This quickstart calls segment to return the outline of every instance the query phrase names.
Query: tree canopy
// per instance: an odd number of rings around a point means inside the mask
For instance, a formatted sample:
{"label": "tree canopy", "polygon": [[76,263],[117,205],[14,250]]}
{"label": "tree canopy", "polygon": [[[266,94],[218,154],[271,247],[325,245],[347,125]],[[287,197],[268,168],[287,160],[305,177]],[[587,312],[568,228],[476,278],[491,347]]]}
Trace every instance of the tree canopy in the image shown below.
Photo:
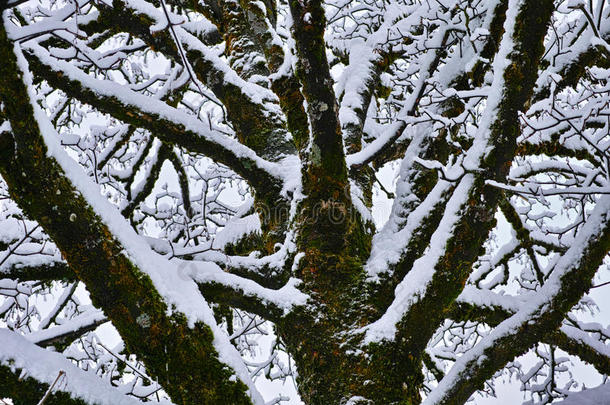
{"label": "tree canopy", "polygon": [[[596,402],[610,393],[608,386],[581,391],[603,383],[610,372],[610,315],[602,294],[610,288],[610,4],[597,0],[0,0],[0,396],[19,404],[277,404],[300,401],[308,405],[405,404],[459,404],[496,395],[497,380],[506,376],[520,386],[527,404]],[[299,395],[269,391],[260,384],[293,379]],[[576,371],[575,361],[582,361],[599,379],[586,378]]]}

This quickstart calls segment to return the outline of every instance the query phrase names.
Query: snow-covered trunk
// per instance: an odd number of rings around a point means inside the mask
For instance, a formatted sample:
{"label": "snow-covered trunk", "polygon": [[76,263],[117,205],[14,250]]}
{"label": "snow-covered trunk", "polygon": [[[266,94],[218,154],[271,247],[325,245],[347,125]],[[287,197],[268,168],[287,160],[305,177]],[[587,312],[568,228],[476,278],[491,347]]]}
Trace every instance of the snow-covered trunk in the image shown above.
{"label": "snow-covered trunk", "polygon": [[[495,224],[493,217],[499,203],[499,194],[485,185],[485,179],[505,180],[514,155],[519,128],[519,111],[523,110],[533,91],[538,64],[543,52],[543,41],[553,9],[552,0],[543,3],[528,1],[513,3],[505,25],[506,32],[494,66],[495,78],[487,108],[485,132],[469,152],[464,165],[466,171],[449,194],[439,215],[440,230],[432,236],[431,247],[415,264],[412,260],[407,267],[436,268],[431,280],[421,279],[413,269],[412,285],[400,285],[397,291],[418,291],[416,299],[397,294],[390,305],[386,296],[366,293],[366,280],[363,268],[371,244],[360,215],[353,209],[344,163],[343,146],[332,89],[328,77],[322,37],[324,17],[312,2],[303,7],[296,1],[291,3],[299,68],[298,74],[303,85],[312,135],[303,172],[303,189],[305,196],[295,227],[298,233],[298,276],[304,281],[305,291],[313,297],[308,307],[299,311],[291,325],[282,335],[294,351],[299,373],[301,396],[310,404],[340,403],[351,398],[384,403],[419,403],[423,381],[422,368],[426,344],[445,315],[445,310],[458,295],[479,253],[479,249]],[[369,329],[367,356],[357,351],[359,338],[353,331],[373,320],[377,311],[387,312]],[[429,143],[422,146],[442,162],[443,148]],[[392,334],[383,334],[388,322],[396,322]],[[439,258],[434,246],[441,243]],[[381,340],[372,336],[381,332]],[[402,308],[409,300],[413,305]]]}
{"label": "snow-covered trunk", "polygon": [[296,41],[297,63],[297,76],[303,85],[302,92],[307,104],[307,110],[309,139],[302,154],[303,199],[299,202],[297,215],[292,225],[296,234],[297,255],[294,266],[297,276],[303,280],[302,289],[312,297],[307,306],[297,309],[278,325],[278,331],[294,356],[298,371],[299,388],[302,399],[309,404],[333,404],[349,398],[355,389],[371,378],[362,373],[362,358],[349,351],[349,331],[367,322],[367,306],[363,292],[365,277],[363,266],[370,249],[370,237],[361,216],[352,203],[341,130],[338,118],[338,107],[324,49],[324,10],[319,2],[310,2],[304,7],[297,1],[290,1],[293,22],[293,33]]}

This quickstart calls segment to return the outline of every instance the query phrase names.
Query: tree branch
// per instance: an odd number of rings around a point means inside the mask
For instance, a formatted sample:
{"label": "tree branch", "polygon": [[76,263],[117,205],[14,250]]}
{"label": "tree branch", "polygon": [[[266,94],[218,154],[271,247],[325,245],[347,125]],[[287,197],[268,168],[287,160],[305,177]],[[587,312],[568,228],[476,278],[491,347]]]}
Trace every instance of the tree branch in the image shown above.
{"label": "tree branch", "polygon": [[320,0],[314,0],[303,3],[297,0],[290,0],[289,4],[293,22],[292,34],[296,43],[297,59],[297,75],[302,85],[302,92],[307,104],[307,113],[311,127],[311,151],[306,163],[306,170],[308,174],[304,180],[305,193],[317,201],[320,190],[324,190],[324,195],[332,195],[336,193],[344,194],[347,183],[347,171],[343,149],[343,142],[338,117],[338,107],[334,91],[325,49],[324,34],[326,22],[324,9]]}
{"label": "tree branch", "polygon": [[37,404],[45,394],[50,386],[55,380],[60,370],[65,373],[60,384],[55,384],[55,391],[46,398],[45,405],[57,404],[84,405],[88,404],[105,405],[114,405],[118,404],[129,405],[142,404],[139,400],[129,397],[118,391],[94,374],[86,372],[75,365],[59,353],[48,351],[33,344],[15,332],[0,328],[0,339],[2,343],[0,347],[0,397],[8,397],[25,404]]}
{"label": "tree branch", "polygon": [[37,266],[29,266],[13,265],[7,268],[0,269],[0,276],[7,278],[16,279],[23,281],[32,281],[36,280],[45,281],[59,280],[68,281],[73,281],[77,278],[74,273],[70,268],[68,264],[63,262],[51,262],[46,264],[42,264]]}
{"label": "tree branch", "polygon": [[195,280],[206,297],[216,302],[237,307],[256,314],[266,319],[276,322],[284,315],[288,313],[297,306],[305,305],[308,296],[295,288],[298,283],[297,279],[292,278],[279,289],[273,289],[264,287],[252,280],[233,274],[224,272],[216,264],[192,261],[192,262],[183,261],[179,266]]}
{"label": "tree branch", "polygon": [[[507,176],[510,162],[513,158],[520,128],[519,111],[523,109],[533,90],[538,64],[544,49],[542,41],[546,33],[553,9],[553,2],[549,0],[543,2],[527,0],[509,5],[507,9],[516,11],[505,23],[506,30],[496,60],[493,86],[499,90],[488,98],[484,121],[487,125],[479,130],[473,145],[468,151],[461,170],[463,174],[453,192],[437,229],[432,237],[428,251],[413,264],[413,268],[398,287],[395,299],[381,319],[372,324],[367,331],[367,342],[390,338],[407,353],[413,354],[422,352],[444,316],[445,311],[458,296],[479,254],[479,250],[495,223],[494,216],[499,200],[498,193],[484,186],[486,179],[502,179]],[[476,170],[476,174],[467,172],[466,167]],[[450,170],[460,173],[460,165]]]}
{"label": "tree branch", "polygon": [[254,188],[264,192],[279,192],[281,180],[275,175],[277,171],[274,164],[266,161],[257,156],[255,152],[223,134],[205,130],[205,125],[195,118],[160,101],[141,95],[113,82],[95,79],[65,62],[51,59],[40,47],[32,50],[29,60],[32,71],[66,94],[92,106],[102,112],[110,114],[123,121],[151,131],[162,140],[184,148],[189,151],[200,153],[229,167],[248,181]]}
{"label": "tree branch", "polygon": [[605,344],[600,341],[596,341],[587,333],[572,327],[565,325],[560,330],[547,334],[543,339],[544,342],[555,345],[564,351],[579,358],[584,361],[594,366],[599,373],[605,375],[610,375],[610,351],[607,344]]}
{"label": "tree branch", "polygon": [[[484,323],[492,327],[496,327],[519,311],[524,302],[518,302],[516,297],[501,296],[489,291],[467,287],[447,312],[447,317],[456,321],[471,321]],[[608,345],[598,340],[593,339],[588,333],[568,325],[564,324],[561,328],[548,331],[540,338],[541,342],[557,346],[564,351],[594,366],[600,374],[610,375],[610,350]]]}
{"label": "tree branch", "polygon": [[[93,301],[112,321],[128,346],[146,365],[149,373],[163,382],[165,389],[174,401],[185,402],[219,403],[229,398],[234,403],[244,404],[251,403],[244,381],[248,381],[243,364],[232,362],[231,368],[219,360],[217,350],[227,350],[214,345],[214,324],[211,310],[207,307],[208,318],[191,319],[190,326],[184,313],[184,304],[176,303],[178,309],[168,316],[168,304],[158,291],[168,288],[161,281],[151,259],[152,253],[107,202],[99,200],[99,192],[61,148],[45,115],[31,98],[31,77],[27,69],[27,64],[20,50],[10,43],[3,24],[0,28],[0,96],[11,125],[13,140],[6,136],[1,139],[0,173],[8,185],[11,196],[29,217],[36,220],[61,250],[70,266],[87,287]],[[182,289],[181,295],[197,288],[175,278],[173,287]],[[236,372],[240,373],[241,380],[232,381],[228,378]],[[119,95],[125,89],[114,89]],[[97,213],[90,204],[96,204]],[[201,319],[209,319],[205,325]],[[52,143],[49,150],[46,142]]]}
{"label": "tree branch", "polygon": [[578,239],[557,263],[547,282],[516,314],[499,324],[497,328],[457,361],[445,378],[441,381],[438,387],[426,401],[426,405],[460,403],[466,401],[474,391],[482,387],[483,383],[510,360],[526,351],[545,336],[549,332],[557,329],[565,315],[578,301],[590,287],[591,280],[610,249],[610,196],[602,196],[598,202],[591,216],[581,231]]}
{"label": "tree branch", "polygon": [[53,346],[60,349],[67,347],[73,341],[87,332],[94,330],[99,326],[109,321],[100,310],[96,310],[79,315],[59,325],[50,328],[37,331],[29,334],[25,336],[27,340],[36,344],[42,347],[46,347]]}
{"label": "tree branch", "polygon": [[[219,58],[215,55],[194,37],[179,26],[173,27],[178,39],[186,52],[186,61],[179,54],[176,44],[167,31],[151,33],[150,27],[160,23],[167,23],[166,19],[159,10],[144,2],[137,2],[138,8],[134,9],[130,2],[124,3],[120,0],[112,8],[99,3],[100,19],[82,28],[86,30],[111,28],[115,32],[128,32],[140,38],[151,47],[181,64],[190,63],[198,80],[205,84],[221,101],[227,110],[228,118],[233,125],[241,142],[254,150],[261,156],[269,160],[276,160],[283,155],[294,154],[294,147],[286,135],[284,119],[277,105],[277,101],[271,92],[265,88],[243,80]],[[170,19],[177,19],[181,17],[171,15]],[[251,91],[256,86],[256,92]],[[259,100],[262,94],[264,99]]]}

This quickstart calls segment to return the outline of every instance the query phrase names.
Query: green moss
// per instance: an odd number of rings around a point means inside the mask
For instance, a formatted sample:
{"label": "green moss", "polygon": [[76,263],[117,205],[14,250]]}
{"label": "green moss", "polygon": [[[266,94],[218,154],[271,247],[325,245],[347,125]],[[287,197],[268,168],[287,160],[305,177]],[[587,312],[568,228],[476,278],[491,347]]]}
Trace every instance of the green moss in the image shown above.
{"label": "green moss", "polygon": [[[20,377],[25,370],[17,369],[11,369],[11,367],[0,365],[0,398],[11,398],[14,405],[31,405],[38,404],[48,390],[49,385],[41,383],[34,379],[28,376]],[[44,403],[47,405],[91,405],[80,399],[76,399],[64,392],[56,390],[47,397]]]}
{"label": "green moss", "polygon": [[246,255],[253,251],[261,251],[265,250],[263,237],[260,233],[256,232],[245,235],[236,241],[225,246],[224,252],[229,255]]}

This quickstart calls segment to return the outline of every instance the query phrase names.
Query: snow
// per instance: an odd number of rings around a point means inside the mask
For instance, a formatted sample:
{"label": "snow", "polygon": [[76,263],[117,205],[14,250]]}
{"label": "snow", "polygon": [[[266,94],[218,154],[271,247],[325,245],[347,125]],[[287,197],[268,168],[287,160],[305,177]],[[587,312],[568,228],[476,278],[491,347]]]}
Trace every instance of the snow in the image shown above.
{"label": "snow", "polygon": [[265,304],[274,306],[282,310],[286,314],[290,312],[294,307],[304,305],[309,297],[296,288],[300,284],[300,280],[291,277],[286,284],[279,289],[275,290],[263,287],[253,281],[224,271],[217,265],[213,263],[193,262],[181,261],[180,270],[194,280],[200,283],[217,283],[238,291],[242,291],[244,296],[258,298]]}
{"label": "snow", "polygon": [[59,336],[65,335],[80,328],[104,322],[106,318],[102,311],[96,310],[91,310],[75,317],[66,322],[54,327],[30,333],[25,336],[25,338],[33,343],[37,343],[49,340]]}
{"label": "snow", "polygon": [[402,212],[403,206],[409,199],[414,198],[408,179],[409,172],[416,157],[419,153],[422,139],[418,136],[409,144],[400,168],[400,177],[396,189],[397,197],[394,202],[391,215],[387,223],[373,238],[371,253],[366,265],[367,274],[373,280],[377,280],[380,274],[388,271],[388,268],[399,262],[401,254],[408,244],[416,229],[425,221],[437,202],[442,201],[443,194],[452,186],[449,182],[439,181],[423,202],[420,203],[408,217],[406,224],[399,226],[398,222]]}
{"label": "snow", "polygon": [[366,107],[362,105],[362,99],[361,94],[368,88],[367,83],[372,77],[372,73],[375,68],[375,64],[381,56],[374,52],[373,44],[368,44],[374,37],[369,37],[367,44],[363,43],[357,43],[353,44],[350,50],[349,58],[350,62],[342,74],[337,84],[336,94],[343,94],[339,114],[339,119],[343,127],[350,123],[358,124],[359,121],[356,114],[355,109]]}
{"label": "snow", "polygon": [[[472,146],[467,152],[463,160],[454,163],[451,167],[447,167],[443,171],[451,174],[456,178],[462,177],[448,202],[438,227],[432,236],[430,244],[425,254],[414,262],[412,268],[396,288],[393,302],[383,315],[369,326],[365,327],[366,333],[365,344],[385,339],[393,340],[396,330],[396,325],[408,309],[424,295],[434,275],[434,270],[439,260],[444,254],[447,243],[453,235],[453,229],[460,217],[459,214],[465,205],[474,184],[475,176],[470,173],[463,174],[465,170],[475,172],[479,169],[481,161],[491,148],[490,130],[503,95],[504,79],[504,68],[510,64],[508,57],[509,53],[513,48],[513,36],[516,13],[519,8],[514,0],[508,8],[505,26],[505,32],[498,53],[493,63],[494,78],[490,90],[486,108]],[[379,272],[379,265],[373,265],[375,250],[366,266],[373,275]],[[443,182],[439,181],[423,203],[425,207],[429,210],[426,203],[431,195]],[[398,252],[394,249],[394,254],[391,260],[395,260]],[[425,81],[420,78],[419,85],[422,86]],[[414,152],[413,161],[418,156]],[[412,99],[407,105],[415,103]],[[411,98],[417,93],[413,91]],[[408,216],[410,220],[414,213]],[[415,228],[411,228],[409,235]],[[432,54],[427,57],[432,59]]]}
{"label": "snow", "polygon": [[491,308],[489,309],[499,308],[504,310],[509,313],[516,313],[528,298],[527,294],[516,296],[505,295],[487,290],[479,289],[471,285],[467,285],[456,300],[459,304],[461,302],[470,304],[482,308]]}
{"label": "snow", "polygon": [[[421,6],[398,5],[393,2],[386,6],[381,25],[374,33],[370,34],[364,42],[357,39],[351,41],[349,49],[349,63],[337,85],[337,94],[343,94],[340,110],[340,118],[342,125],[358,122],[354,109],[368,107],[362,105],[361,94],[371,76],[374,65],[381,55],[380,50],[386,45],[388,36],[392,33],[406,34],[429,10],[427,7]],[[436,48],[441,47],[447,29],[452,28],[448,26],[435,30],[428,42],[429,49],[418,59],[419,71],[414,87],[408,95],[394,122],[390,124],[369,144],[363,146],[362,150],[347,156],[346,160],[348,167],[361,165],[369,160],[383,149],[400,138],[405,127],[426,121],[427,117],[413,117],[415,106],[419,103],[420,93],[426,86],[430,75],[430,71],[436,59]],[[449,10],[452,5],[445,5]],[[441,13],[439,9],[435,12]]]}
{"label": "snow", "polygon": [[75,281],[68,288],[64,288],[63,292],[60,296],[55,305],[47,315],[43,318],[41,320],[39,324],[39,331],[47,328],[53,320],[60,313],[64,306],[70,298],[75,291],[78,285]]}
{"label": "snow", "polygon": [[380,151],[389,144],[395,141],[402,133],[403,123],[399,121],[397,121],[388,125],[384,130],[382,134],[361,150],[347,156],[346,161],[348,167],[360,165]]}
{"label": "snow", "polygon": [[214,248],[221,249],[227,245],[236,242],[245,235],[256,233],[260,233],[261,229],[261,224],[259,216],[255,213],[241,218],[236,214],[236,218],[232,218],[216,236],[213,244]]}
{"label": "snow", "polygon": [[540,187],[537,183],[532,183],[529,186],[526,182],[524,186],[511,186],[491,180],[487,180],[486,184],[518,194],[529,194],[537,196],[542,196],[565,195],[571,194],[582,195],[610,194],[610,186],[596,187],[598,186],[580,187],[562,187],[560,188],[556,187],[550,188]]}
{"label": "snow", "polygon": [[364,202],[364,197],[363,193],[361,189],[355,181],[350,180],[350,192],[352,203],[354,207],[361,217],[364,222],[373,222],[373,217],[371,212]]}
{"label": "snow", "polygon": [[[420,74],[413,89],[407,98],[403,106],[397,116],[397,120],[388,126],[388,128],[368,145],[364,146],[361,150],[346,157],[346,162],[348,167],[362,164],[367,161],[385,147],[390,144],[396,141],[402,134],[405,124],[413,124],[427,121],[427,117],[412,118],[413,111],[419,100],[421,91],[425,87],[430,76],[429,70],[435,61],[436,55],[436,51],[432,50],[425,53],[427,54],[422,58]],[[440,47],[442,43],[442,39],[446,29],[439,29],[434,35],[431,41],[433,47]],[[352,103],[351,97],[348,101]]]}
{"label": "snow", "polygon": [[[215,70],[222,72],[224,81],[239,87],[243,94],[253,102],[259,104],[264,105],[268,113],[272,113],[282,117],[281,110],[277,102],[277,98],[274,93],[263,87],[245,80],[238,76],[236,72],[232,69],[217,55],[204,45],[194,36],[179,26],[174,26],[173,29],[182,45],[188,50],[190,49],[199,51],[205,59],[211,62]],[[162,11],[156,8],[152,4],[139,0],[130,0],[127,6],[133,10],[146,15],[162,26],[166,26],[167,22],[165,15]],[[168,9],[170,20],[177,19],[182,18],[174,14]]]}
{"label": "snow", "polygon": [[50,385],[55,381],[60,371],[65,372],[65,376],[55,388],[68,393],[74,398],[80,398],[86,402],[101,405],[130,405],[141,404],[141,401],[123,394],[114,389],[108,382],[101,379],[95,374],[86,372],[79,368],[68,360],[61,354],[40,348],[15,332],[0,327],[0,364],[7,366],[14,370],[21,369],[25,375]]}
{"label": "snow", "polygon": [[[270,162],[260,157],[252,150],[235,139],[210,128],[196,117],[185,112],[171,107],[162,101],[151,98],[133,91],[118,83],[107,80],[100,80],[88,75],[65,61],[53,59],[44,49],[37,45],[33,45],[28,49],[48,66],[73,80],[77,80],[85,87],[103,96],[116,98],[127,106],[133,105],[142,112],[153,114],[182,126],[187,130],[209,141],[217,144],[238,158],[249,159],[259,168],[268,173],[270,177],[279,179],[283,186],[283,193],[294,190],[300,180],[300,159],[296,156],[286,156],[276,163]],[[256,85],[256,89],[252,89],[252,98],[255,94],[259,94],[257,85],[250,84],[244,85],[246,89]],[[264,98],[253,100],[262,103]]]}
{"label": "snow", "polygon": [[[570,338],[591,349],[603,356],[610,358],[610,345],[602,342],[598,339],[593,338],[590,334],[580,329],[567,324],[565,324],[559,329],[564,333]],[[596,326],[598,330],[605,330],[598,325],[594,325]],[[588,329],[587,326],[589,325],[582,325],[584,329]],[[596,328],[590,328],[591,330],[595,330]]]}
{"label": "snow", "polygon": [[595,388],[586,389],[582,391],[569,394],[565,400],[556,403],[560,405],[610,405],[610,384],[606,384]]}

